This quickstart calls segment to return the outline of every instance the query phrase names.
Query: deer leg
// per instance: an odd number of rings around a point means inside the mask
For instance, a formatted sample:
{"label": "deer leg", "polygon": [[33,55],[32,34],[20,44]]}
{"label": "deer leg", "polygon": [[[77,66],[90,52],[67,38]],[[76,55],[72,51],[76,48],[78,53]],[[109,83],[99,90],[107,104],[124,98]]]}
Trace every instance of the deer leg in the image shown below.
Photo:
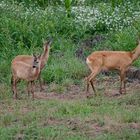
{"label": "deer leg", "polygon": [[126,75],[126,73],[123,69],[120,74],[121,85],[120,86],[120,94],[126,93],[126,85],[125,87],[126,83],[125,79]]}
{"label": "deer leg", "polygon": [[40,91],[44,90],[42,86],[41,77],[41,71],[38,78],[39,79]]}
{"label": "deer leg", "polygon": [[29,82],[28,81],[27,86],[28,98],[30,95],[31,90],[30,92],[30,90],[31,82]]}
{"label": "deer leg", "polygon": [[96,92],[92,79],[90,82],[90,84],[89,83],[88,78],[86,79],[87,81],[87,88],[86,92],[88,93],[89,89],[89,85],[91,84],[92,88],[95,94]]}
{"label": "deer leg", "polygon": [[87,90],[86,93],[88,98],[89,96],[89,85],[90,83],[92,87],[95,94],[96,94],[96,91],[92,80],[94,80],[97,75],[100,71],[99,67],[98,69],[95,69],[87,78]]}
{"label": "deer leg", "polygon": [[86,93],[87,98],[89,94],[89,83],[87,79],[87,82]]}
{"label": "deer leg", "polygon": [[90,82],[93,90],[94,92],[95,94],[96,92],[92,79]]}
{"label": "deer leg", "polygon": [[89,78],[93,75],[94,75],[93,71],[86,79],[87,81],[87,85],[86,92],[87,98],[89,95],[89,87],[90,83]]}
{"label": "deer leg", "polygon": [[17,99],[17,82],[18,80],[14,78],[12,78],[12,88],[14,96],[14,97],[12,98]]}
{"label": "deer leg", "polygon": [[13,82],[14,82],[13,79],[14,81],[13,76],[12,74],[11,81],[11,86],[13,95],[14,95],[14,91]]}
{"label": "deer leg", "polygon": [[33,101],[34,99],[34,81],[31,81],[31,90]]}

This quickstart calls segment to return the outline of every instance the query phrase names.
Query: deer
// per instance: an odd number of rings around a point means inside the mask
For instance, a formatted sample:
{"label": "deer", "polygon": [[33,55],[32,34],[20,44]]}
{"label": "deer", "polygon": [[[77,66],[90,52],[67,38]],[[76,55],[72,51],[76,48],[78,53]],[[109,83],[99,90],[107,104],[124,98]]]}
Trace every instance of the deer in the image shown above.
{"label": "deer", "polygon": [[95,94],[96,95],[97,95],[96,92],[95,87],[93,83],[93,80],[95,80],[95,78],[101,71],[118,70],[120,73],[120,80],[121,84],[120,85],[120,89],[119,91],[120,95],[126,93],[126,83],[125,76],[126,78],[126,73],[129,67],[135,60],[139,58],[140,54],[140,40],[137,46],[134,50],[130,51],[97,51],[93,52],[86,58],[86,62],[88,66],[91,71],[91,74],[87,77],[85,78],[87,82],[86,93],[87,98],[90,97],[89,90],[89,86],[90,84]]}
{"label": "deer", "polygon": [[33,100],[34,98],[34,89],[33,91],[34,86],[34,82],[38,77],[40,75],[41,67],[41,55],[38,56],[34,55],[33,54],[33,58],[32,65],[29,64],[24,62],[25,61],[13,61],[11,66],[12,72],[12,76],[11,80],[13,95],[14,95],[14,99],[17,99],[17,84],[19,80],[23,80],[27,81],[28,97],[31,91],[32,95]]}
{"label": "deer", "polygon": [[[40,62],[41,60],[41,68],[40,66],[41,70],[40,73],[38,77],[39,81],[40,89],[41,92],[43,89],[41,79],[41,72],[42,70],[45,66],[47,62],[49,57],[50,47],[52,43],[52,40],[45,42],[43,46],[44,49],[42,54],[41,55]],[[12,63],[18,62],[22,62],[27,64],[32,65],[32,64],[34,57],[30,55],[19,55],[15,57],[12,61]]]}

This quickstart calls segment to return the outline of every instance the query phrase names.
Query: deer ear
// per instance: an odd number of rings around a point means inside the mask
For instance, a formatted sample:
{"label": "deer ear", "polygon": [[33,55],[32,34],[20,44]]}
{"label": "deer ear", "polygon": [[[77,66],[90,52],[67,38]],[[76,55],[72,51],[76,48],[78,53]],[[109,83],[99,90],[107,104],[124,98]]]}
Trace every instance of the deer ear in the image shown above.
{"label": "deer ear", "polygon": [[130,53],[134,54],[135,52],[135,50],[134,50]]}
{"label": "deer ear", "polygon": [[47,41],[43,43],[43,47],[45,51],[47,46],[48,46],[48,42]]}
{"label": "deer ear", "polygon": [[138,33],[136,40],[137,40],[137,44],[140,44],[140,33]]}
{"label": "deer ear", "polygon": [[140,44],[140,40],[138,38],[136,46],[137,45],[139,45]]}
{"label": "deer ear", "polygon": [[36,56],[33,52],[32,56],[36,58]]}
{"label": "deer ear", "polygon": [[41,54],[40,53],[37,57],[40,59],[41,58]]}
{"label": "deer ear", "polygon": [[53,41],[52,37],[48,42],[49,47],[52,43]]}

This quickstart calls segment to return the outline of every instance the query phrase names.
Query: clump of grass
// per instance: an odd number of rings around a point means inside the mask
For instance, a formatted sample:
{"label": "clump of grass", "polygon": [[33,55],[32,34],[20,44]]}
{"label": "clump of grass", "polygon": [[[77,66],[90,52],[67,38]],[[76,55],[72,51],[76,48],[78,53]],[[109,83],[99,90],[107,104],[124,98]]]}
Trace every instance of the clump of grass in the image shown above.
{"label": "clump of grass", "polygon": [[87,102],[81,104],[80,102],[74,102],[71,104],[64,102],[61,104],[59,104],[61,105],[57,107],[57,110],[54,115],[59,118],[63,117],[62,116],[64,117],[73,116],[73,117],[78,115],[79,117],[79,115],[85,117],[83,116],[88,116],[86,115],[91,114],[93,109],[89,106],[85,103]]}
{"label": "clump of grass", "polygon": [[0,84],[0,100],[10,98],[12,97],[12,93],[11,86],[9,84],[7,87],[7,84]]}
{"label": "clump of grass", "polygon": [[[78,60],[78,58],[72,56],[74,55],[67,56],[67,54],[63,54],[65,55],[57,59],[53,58],[53,55],[52,58],[51,63],[48,64],[48,68],[47,66],[46,68],[43,72],[43,74],[42,74],[45,81],[50,82],[55,81],[57,83],[61,83],[66,79],[81,79],[81,77],[84,77],[87,73],[87,68],[85,64],[80,60]],[[55,58],[55,55],[54,56]]]}
{"label": "clump of grass", "polygon": [[4,115],[1,119],[1,123],[2,121],[1,126],[5,126],[6,127],[13,123],[12,120],[13,120],[13,116],[10,114],[8,114]]}
{"label": "clump of grass", "polygon": [[67,90],[66,89],[63,85],[54,83],[51,83],[49,86],[49,91],[51,92],[60,93],[58,94],[63,93]]}

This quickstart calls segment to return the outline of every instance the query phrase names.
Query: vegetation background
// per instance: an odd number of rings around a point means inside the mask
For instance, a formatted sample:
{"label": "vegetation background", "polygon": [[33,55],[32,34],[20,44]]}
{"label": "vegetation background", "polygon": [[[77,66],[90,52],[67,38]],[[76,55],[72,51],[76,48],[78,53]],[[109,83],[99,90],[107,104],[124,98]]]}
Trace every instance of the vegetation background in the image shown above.
{"label": "vegetation background", "polygon": [[[92,51],[99,50],[122,50],[129,51],[135,49],[140,33],[140,0],[54,0],[2,0],[0,3],[0,136],[1,140],[22,139],[30,140],[33,139],[50,139],[48,140],[55,139],[84,140],[88,139],[107,140],[111,139],[136,140],[140,140],[140,100],[139,87],[132,86],[128,94],[119,98],[109,98],[104,95],[104,89],[106,85],[103,84],[103,76],[99,77],[102,83],[98,83],[99,96],[88,100],[79,95],[84,92],[84,77],[88,75],[89,71],[85,63],[85,59]],[[19,83],[19,95],[24,99],[17,101],[13,100],[10,86],[11,73],[10,69],[11,61],[16,55],[23,54],[31,54],[34,52],[42,52],[43,41],[48,39],[52,37],[54,41],[52,46],[48,63],[42,73],[42,78],[45,84],[48,84],[46,93],[50,92],[54,92],[58,94],[64,94],[69,97],[69,91],[72,85],[79,87],[78,92],[79,98],[75,100],[61,100],[57,99],[43,100],[37,100],[33,101],[27,98],[24,90],[25,86],[25,82]],[[114,88],[118,89],[119,83],[116,81],[114,85],[110,84]],[[139,60],[133,64],[139,68],[140,64]],[[76,92],[74,87],[74,92]]]}

